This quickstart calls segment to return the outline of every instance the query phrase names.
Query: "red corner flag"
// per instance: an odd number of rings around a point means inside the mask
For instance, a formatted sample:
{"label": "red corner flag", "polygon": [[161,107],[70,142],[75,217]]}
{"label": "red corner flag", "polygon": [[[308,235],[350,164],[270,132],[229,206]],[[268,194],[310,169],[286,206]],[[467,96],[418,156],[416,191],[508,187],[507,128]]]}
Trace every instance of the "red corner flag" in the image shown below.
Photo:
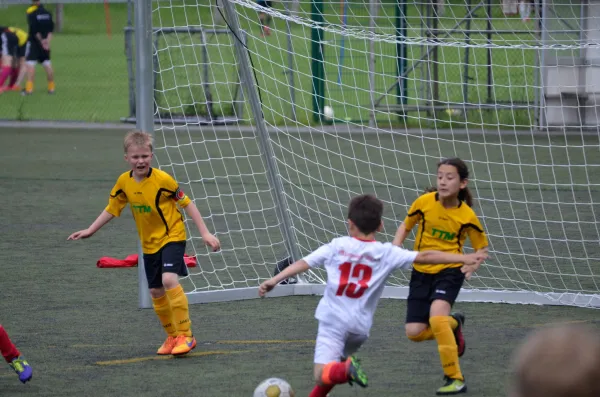
{"label": "red corner flag", "polygon": [[[136,267],[138,263],[138,254],[133,254],[128,256],[124,259],[120,259],[109,257],[103,257],[98,260],[96,266],[99,268],[115,268],[132,267]],[[191,257],[184,253],[184,261],[188,268],[197,266],[197,260],[195,256]]]}

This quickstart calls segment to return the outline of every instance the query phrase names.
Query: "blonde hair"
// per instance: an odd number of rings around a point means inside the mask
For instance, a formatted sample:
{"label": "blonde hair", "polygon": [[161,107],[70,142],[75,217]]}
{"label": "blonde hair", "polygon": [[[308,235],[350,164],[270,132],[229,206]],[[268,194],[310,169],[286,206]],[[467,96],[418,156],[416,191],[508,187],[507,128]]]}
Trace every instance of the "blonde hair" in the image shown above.
{"label": "blonde hair", "polygon": [[600,397],[600,334],[598,330],[587,326],[570,324],[545,328],[529,335],[514,356],[512,366],[512,397]]}
{"label": "blonde hair", "polygon": [[149,134],[145,132],[137,130],[134,130],[127,133],[124,140],[124,151],[126,154],[131,146],[144,147],[149,147],[152,152],[153,148],[153,137]]}

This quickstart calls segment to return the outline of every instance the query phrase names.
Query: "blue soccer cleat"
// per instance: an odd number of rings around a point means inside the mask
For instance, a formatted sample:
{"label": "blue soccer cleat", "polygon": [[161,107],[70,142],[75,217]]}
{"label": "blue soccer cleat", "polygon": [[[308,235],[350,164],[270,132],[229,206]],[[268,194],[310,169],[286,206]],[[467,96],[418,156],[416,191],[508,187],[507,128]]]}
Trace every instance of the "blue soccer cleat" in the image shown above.
{"label": "blue soccer cleat", "polygon": [[18,375],[19,379],[22,383],[26,383],[28,381],[32,378],[32,368],[25,359],[21,356],[20,356],[12,360],[9,364]]}

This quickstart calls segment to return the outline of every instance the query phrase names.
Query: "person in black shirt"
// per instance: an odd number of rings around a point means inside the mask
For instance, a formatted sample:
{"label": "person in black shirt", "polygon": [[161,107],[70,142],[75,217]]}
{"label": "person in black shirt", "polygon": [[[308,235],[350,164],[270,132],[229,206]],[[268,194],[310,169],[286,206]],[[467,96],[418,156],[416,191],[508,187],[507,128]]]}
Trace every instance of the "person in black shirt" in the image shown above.
{"label": "person in black shirt", "polygon": [[28,80],[23,94],[27,95],[33,93],[33,85],[35,69],[35,63],[41,63],[46,72],[48,83],[48,91],[51,95],[55,90],[54,75],[50,59],[50,44],[54,28],[54,24],[51,13],[46,10],[39,0],[32,0],[32,6],[27,9],[27,17],[29,28],[29,35],[28,50],[26,55]]}
{"label": "person in black shirt", "polygon": [[[262,33],[262,37],[271,35],[270,21],[271,23],[271,16],[268,14],[263,12],[259,12],[259,19],[261,23]],[[267,8],[273,8],[273,1],[269,0],[257,0],[257,5]]]}
{"label": "person in black shirt", "polygon": [[17,57],[18,53],[18,38],[15,33],[9,30],[8,27],[0,26],[0,93],[5,90],[4,84],[8,78],[13,72],[13,59]]}

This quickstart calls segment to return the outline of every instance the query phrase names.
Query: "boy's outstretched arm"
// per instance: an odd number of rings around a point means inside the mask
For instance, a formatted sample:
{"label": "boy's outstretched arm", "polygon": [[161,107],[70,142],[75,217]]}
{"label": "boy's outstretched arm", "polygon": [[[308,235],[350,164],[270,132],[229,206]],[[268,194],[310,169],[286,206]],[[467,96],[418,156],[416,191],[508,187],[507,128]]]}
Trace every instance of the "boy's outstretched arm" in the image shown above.
{"label": "boy's outstretched arm", "polygon": [[115,217],[105,210],[104,210],[90,226],[86,229],[78,231],[70,235],[66,240],[75,240],[82,239],[90,237],[102,227],[107,223]]}
{"label": "boy's outstretched arm", "polygon": [[220,248],[220,241],[214,235],[210,233],[199,211],[193,201],[183,208],[186,213],[194,222],[198,229],[205,244],[211,247],[213,251],[218,251]]}
{"label": "boy's outstretched arm", "polygon": [[302,259],[297,261],[293,264],[286,268],[278,274],[272,278],[262,283],[259,288],[259,296],[264,297],[266,293],[270,291],[278,284],[282,281],[288,278],[292,277],[309,269],[309,264],[304,260]]}

